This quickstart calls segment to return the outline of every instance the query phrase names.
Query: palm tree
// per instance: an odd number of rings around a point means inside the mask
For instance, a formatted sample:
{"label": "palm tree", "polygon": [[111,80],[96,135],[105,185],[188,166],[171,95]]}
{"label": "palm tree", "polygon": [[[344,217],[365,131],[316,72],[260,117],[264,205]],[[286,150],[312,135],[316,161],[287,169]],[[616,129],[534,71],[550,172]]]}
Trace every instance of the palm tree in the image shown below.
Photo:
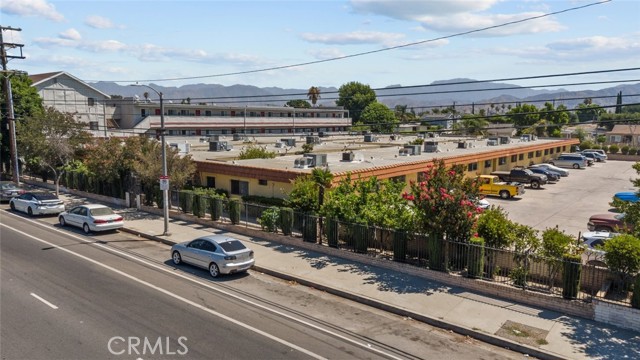
{"label": "palm tree", "polygon": [[[333,175],[328,168],[314,168],[311,173],[311,177],[318,187],[318,211],[322,208],[324,201],[325,189],[330,187],[333,179]],[[323,227],[322,217],[320,217],[320,232],[322,235]],[[319,243],[323,242],[322,241],[322,237],[319,237]]]}
{"label": "palm tree", "polygon": [[320,94],[320,89],[317,87],[313,86],[309,88],[307,96],[312,103],[313,107],[314,105],[314,108],[317,102],[321,97]]}

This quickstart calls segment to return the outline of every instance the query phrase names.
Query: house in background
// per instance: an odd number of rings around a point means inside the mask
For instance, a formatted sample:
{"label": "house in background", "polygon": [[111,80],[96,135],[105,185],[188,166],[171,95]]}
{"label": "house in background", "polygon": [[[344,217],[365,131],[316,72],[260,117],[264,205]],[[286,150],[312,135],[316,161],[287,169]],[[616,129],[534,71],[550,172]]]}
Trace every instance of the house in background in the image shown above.
{"label": "house in background", "polygon": [[52,107],[61,112],[74,114],[76,120],[87,123],[89,132],[98,137],[109,137],[107,129],[112,128],[110,120],[113,116],[114,108],[107,105],[110,96],[100,91],[77,78],[65,72],[50,72],[52,73],[35,74],[29,76],[32,81],[32,86],[36,88],[39,95],[43,101],[43,106],[48,107]]}
{"label": "house in background", "polygon": [[422,124],[430,126],[439,126],[445,130],[451,130],[456,122],[460,120],[461,116],[449,113],[444,114],[436,114],[424,115],[421,119]]}
{"label": "house in background", "polygon": [[608,144],[614,144],[623,146],[626,145],[631,146],[637,148],[640,146],[640,124],[634,125],[628,125],[616,124],[612,130],[606,133],[607,141]]}
{"label": "house in background", "polygon": [[489,124],[485,127],[485,131],[488,136],[495,136],[512,137],[516,135],[517,131],[513,124]]}

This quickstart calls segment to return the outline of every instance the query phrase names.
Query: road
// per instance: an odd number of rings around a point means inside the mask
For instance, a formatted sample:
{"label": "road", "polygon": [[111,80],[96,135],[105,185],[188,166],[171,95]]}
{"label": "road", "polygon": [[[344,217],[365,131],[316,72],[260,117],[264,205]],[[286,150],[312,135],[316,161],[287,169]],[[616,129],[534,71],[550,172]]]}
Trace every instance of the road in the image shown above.
{"label": "road", "polygon": [[211,359],[223,358],[254,359],[310,358],[365,359],[425,359],[444,358],[467,359],[501,359],[522,357],[517,354],[320,292],[253,272],[211,280],[206,272],[186,266],[175,267],[170,263],[168,246],[140,239],[121,232],[84,236],[81,231],[57,227],[55,217],[30,218],[7,211],[5,205],[0,211],[0,317],[0,352],[3,359],[94,359],[111,358],[134,359],[160,358]]}

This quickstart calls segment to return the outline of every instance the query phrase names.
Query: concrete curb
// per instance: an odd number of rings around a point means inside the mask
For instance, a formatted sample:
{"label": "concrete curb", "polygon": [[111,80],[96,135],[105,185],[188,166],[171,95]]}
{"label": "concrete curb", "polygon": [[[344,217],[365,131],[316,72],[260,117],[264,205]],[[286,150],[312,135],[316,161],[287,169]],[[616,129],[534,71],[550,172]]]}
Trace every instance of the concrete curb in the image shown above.
{"label": "concrete curb", "polygon": [[[554,353],[515,342],[484,332],[474,330],[463,326],[450,323],[428,316],[412,312],[406,309],[397,307],[380,301],[331,287],[315,283],[299,277],[262,267],[258,265],[254,265],[252,269],[256,271],[288,281],[294,281],[299,284],[322,291],[385,311],[401,316],[408,317],[435,327],[451,331],[461,335],[470,337],[489,344],[500,347],[505,348],[543,360],[561,360],[566,358]],[[176,244],[174,242],[159,236],[149,234],[133,229],[125,228],[119,229],[125,232],[169,245]]]}

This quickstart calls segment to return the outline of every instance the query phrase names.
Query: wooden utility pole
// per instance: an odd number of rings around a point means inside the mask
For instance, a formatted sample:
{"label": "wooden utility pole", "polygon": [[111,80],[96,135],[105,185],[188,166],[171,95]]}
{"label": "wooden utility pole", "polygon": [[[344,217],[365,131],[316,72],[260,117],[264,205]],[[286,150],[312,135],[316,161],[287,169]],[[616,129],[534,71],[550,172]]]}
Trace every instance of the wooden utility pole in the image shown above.
{"label": "wooden utility pole", "polygon": [[[10,151],[12,167],[12,180],[19,185],[19,167],[17,149],[15,125],[15,119],[13,103],[13,98],[10,77],[18,72],[15,71],[9,71],[7,68],[8,59],[24,59],[22,51],[23,44],[9,43],[5,43],[3,33],[5,31],[21,31],[21,28],[16,28],[0,26],[0,60],[2,64],[2,74],[4,78],[3,84],[4,88],[4,93],[6,94],[7,120],[9,127],[10,147]],[[19,49],[20,55],[7,55],[7,49],[15,49]]]}

